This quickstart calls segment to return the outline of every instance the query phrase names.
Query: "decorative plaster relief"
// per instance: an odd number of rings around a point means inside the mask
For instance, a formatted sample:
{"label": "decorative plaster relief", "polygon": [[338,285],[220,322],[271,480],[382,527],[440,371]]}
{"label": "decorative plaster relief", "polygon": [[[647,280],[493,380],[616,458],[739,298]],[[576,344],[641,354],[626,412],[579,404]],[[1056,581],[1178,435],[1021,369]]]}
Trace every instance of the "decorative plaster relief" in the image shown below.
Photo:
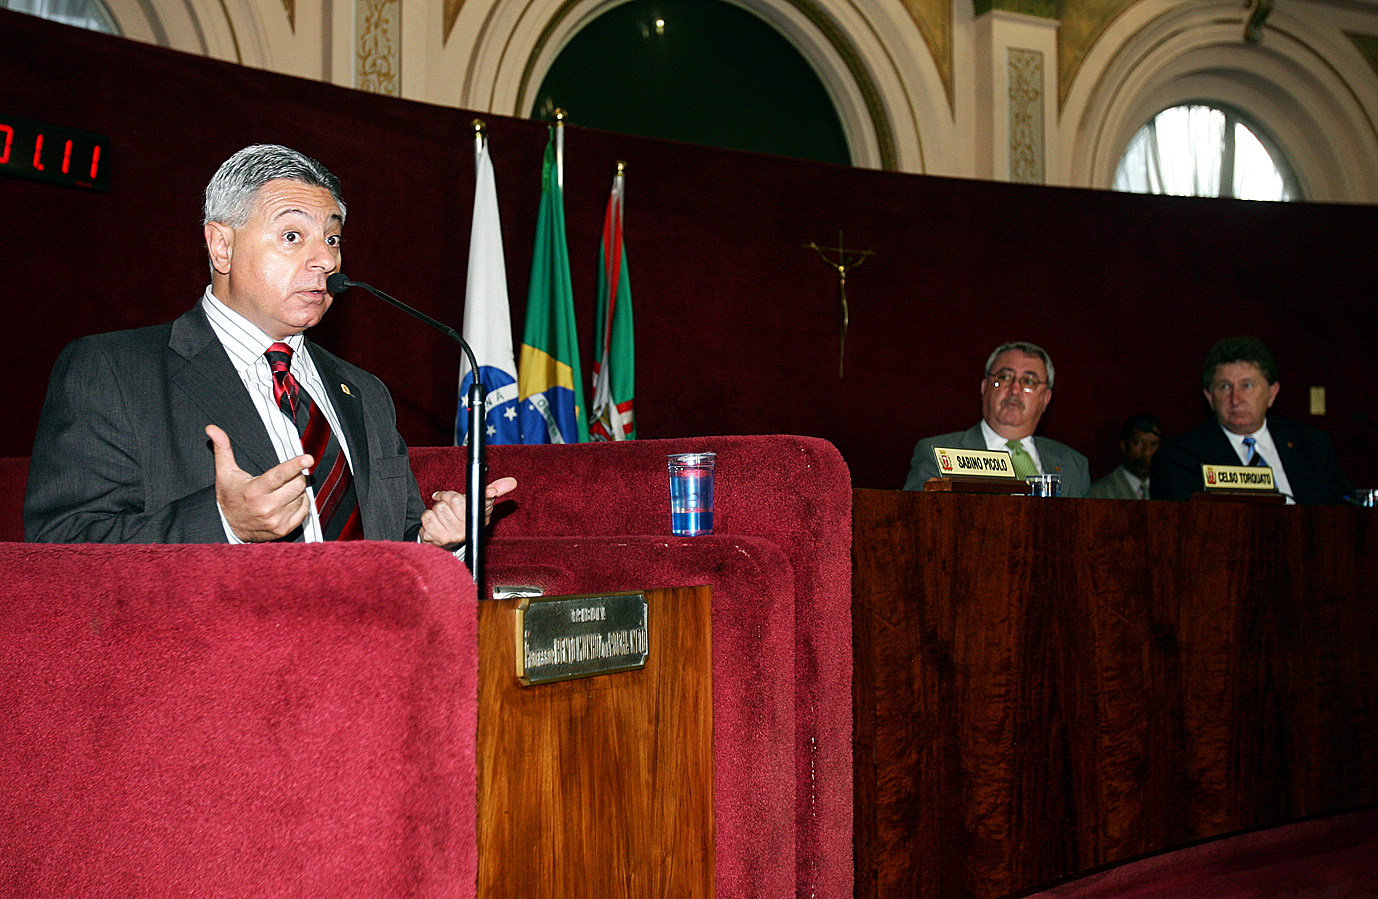
{"label": "decorative plaster relief", "polygon": [[356,51],[355,87],[364,91],[392,96],[400,96],[400,23],[401,11],[400,0],[356,0],[356,32],[358,36]]}
{"label": "decorative plaster relief", "polygon": [[1044,154],[1043,77],[1044,73],[1043,54],[1037,51],[1008,48],[1007,54],[1008,101],[1009,105],[1009,177],[1011,182],[1042,184],[1045,180]]}

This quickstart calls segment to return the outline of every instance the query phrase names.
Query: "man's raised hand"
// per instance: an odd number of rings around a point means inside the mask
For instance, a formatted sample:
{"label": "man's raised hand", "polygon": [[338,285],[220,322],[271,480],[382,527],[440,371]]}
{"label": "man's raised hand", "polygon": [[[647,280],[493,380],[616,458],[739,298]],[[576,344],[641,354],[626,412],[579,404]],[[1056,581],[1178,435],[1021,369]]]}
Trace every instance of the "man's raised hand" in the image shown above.
{"label": "man's raised hand", "polygon": [[302,455],[281,463],[257,476],[252,476],[238,467],[227,433],[217,426],[209,424],[205,430],[213,445],[216,481],[216,497],[223,515],[237,537],[247,542],[265,542],[281,538],[299,527],[309,512],[306,473],[316,461],[309,455]]}
{"label": "man's raised hand", "polygon": [[[433,505],[422,516],[421,541],[446,548],[452,548],[466,540],[466,502],[464,494],[446,490],[432,494]],[[490,482],[485,488],[485,524],[489,520],[495,503],[498,498],[512,491],[518,484],[514,478],[506,477]]]}

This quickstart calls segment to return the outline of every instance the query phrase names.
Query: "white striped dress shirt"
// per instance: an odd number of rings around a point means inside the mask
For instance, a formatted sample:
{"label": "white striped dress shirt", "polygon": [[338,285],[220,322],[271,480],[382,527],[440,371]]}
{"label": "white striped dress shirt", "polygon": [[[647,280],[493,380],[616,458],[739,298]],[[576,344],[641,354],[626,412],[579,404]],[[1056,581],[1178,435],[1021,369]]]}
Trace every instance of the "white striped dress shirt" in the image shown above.
{"label": "white striped dress shirt", "polygon": [[[267,430],[279,463],[303,454],[302,444],[294,424],[279,408],[274,398],[272,373],[264,354],[275,340],[215,297],[209,285],[203,296],[203,308],[212,327],[241,378]],[[352,456],[335,412],[309,352],[302,352],[305,337],[299,333],[283,340],[293,351],[291,374],[324,412],[353,470]],[[304,540],[319,543],[322,539],[320,522],[315,508],[313,491],[308,487],[309,513],[303,524]],[[221,510],[222,524],[231,543],[243,543],[234,534]]]}

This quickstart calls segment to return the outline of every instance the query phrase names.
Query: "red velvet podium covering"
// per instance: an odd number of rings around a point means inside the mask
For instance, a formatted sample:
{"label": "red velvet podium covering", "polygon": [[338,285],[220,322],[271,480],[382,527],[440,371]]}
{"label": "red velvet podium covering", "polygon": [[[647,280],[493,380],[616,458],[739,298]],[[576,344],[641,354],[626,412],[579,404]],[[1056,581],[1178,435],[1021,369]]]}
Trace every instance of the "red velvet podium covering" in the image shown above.
{"label": "red velvet podium covering", "polygon": [[[717,820],[717,889],[719,897],[851,896],[852,867],[850,482],[847,467],[832,444],[811,437],[772,436],[698,438],[557,446],[496,446],[489,449],[490,477],[516,476],[520,486],[495,512],[484,596],[492,583],[536,584],[549,594],[707,584],[713,588],[715,809]],[[667,453],[717,452],[714,536],[680,539],[669,535]],[[424,494],[464,483],[465,450],[455,448],[413,448],[411,461]]]}
{"label": "red velvet podium covering", "polygon": [[[7,617],[0,634],[0,677],[31,677],[20,691],[0,695],[0,714],[24,702],[32,736],[0,752],[0,784],[26,776],[28,760],[77,738],[83,722],[127,692],[147,694],[169,676],[160,717],[130,722],[145,760],[135,792],[153,797],[137,809],[96,808],[64,838],[72,848],[92,842],[101,821],[129,827],[140,853],[157,860],[157,840],[140,829],[196,819],[198,778],[229,776],[242,795],[206,811],[205,825],[226,840],[196,858],[171,838],[167,871],[141,881],[142,862],[112,863],[104,872],[115,884],[209,884],[211,869],[240,865],[224,883],[237,895],[420,895],[458,870],[464,896],[473,894],[473,858],[458,867],[452,852],[473,849],[473,768],[469,758],[460,785],[432,775],[444,753],[473,752],[472,724],[447,736],[458,745],[424,744],[412,770],[378,750],[385,786],[348,795],[362,806],[334,825],[281,817],[340,797],[319,794],[332,766],[345,765],[352,783],[361,761],[320,744],[326,766],[300,754],[321,742],[304,722],[276,723],[293,702],[315,709],[317,684],[329,697],[351,685],[361,702],[329,705],[308,723],[339,730],[341,743],[369,742],[374,714],[402,729],[402,708],[417,702],[417,723],[434,714],[414,660],[385,640],[384,611],[419,610],[393,637],[405,643],[410,628],[431,627],[440,652],[453,652],[450,625],[425,623],[455,595],[473,596],[466,571],[443,553],[423,547],[372,543],[343,547],[40,547],[0,545],[0,572],[21,569],[5,595],[25,612]],[[852,891],[851,490],[847,467],[832,444],[813,438],[772,435],[490,449],[490,477],[515,476],[521,485],[495,512],[487,562],[490,583],[537,584],[548,594],[709,584],[712,588],[716,888],[718,897],[850,896]],[[67,853],[38,858],[23,822],[101,796],[69,759],[49,795],[30,784],[19,796],[0,797],[0,895],[60,895],[60,872],[99,866],[124,843],[97,844],[90,859]],[[110,656],[53,637],[44,609],[64,616],[64,634],[82,636],[83,609],[125,603],[128,613],[164,637],[148,636],[147,670],[134,664],[99,694],[87,694]],[[714,536],[678,539],[669,535],[667,453],[718,452]],[[413,448],[411,460],[424,494],[465,483],[463,448]],[[27,459],[0,459],[0,538],[21,539],[20,507]],[[413,843],[414,830],[439,814],[449,802],[470,830],[437,832],[433,858]],[[128,763],[122,746],[96,745],[88,753],[98,767],[119,770]],[[47,696],[42,677],[26,675],[30,657],[65,675]],[[262,660],[249,649],[287,639],[294,651]],[[463,722],[471,722],[475,680],[458,685]],[[274,869],[290,872],[275,893],[255,888]],[[45,702],[72,710],[48,730]],[[185,674],[175,653],[186,644],[189,661],[210,660]],[[290,757],[271,766],[255,739]],[[352,840],[368,832],[383,842],[360,849]],[[335,722],[329,713],[348,711],[359,720]],[[219,734],[246,732],[242,742],[225,743]],[[292,783],[308,788],[302,797],[284,795]],[[51,892],[27,888],[41,875]],[[264,778],[260,797],[251,796],[256,776]],[[121,895],[164,895],[131,888]],[[289,595],[275,585],[300,583]],[[345,638],[362,627],[357,646]]]}
{"label": "red velvet podium covering", "polygon": [[0,545],[4,603],[0,627],[0,896],[21,899],[56,897],[225,897],[379,899],[475,896],[477,861],[475,846],[477,639],[475,589],[462,565],[436,548],[389,542],[346,545],[198,546],[102,546]]}

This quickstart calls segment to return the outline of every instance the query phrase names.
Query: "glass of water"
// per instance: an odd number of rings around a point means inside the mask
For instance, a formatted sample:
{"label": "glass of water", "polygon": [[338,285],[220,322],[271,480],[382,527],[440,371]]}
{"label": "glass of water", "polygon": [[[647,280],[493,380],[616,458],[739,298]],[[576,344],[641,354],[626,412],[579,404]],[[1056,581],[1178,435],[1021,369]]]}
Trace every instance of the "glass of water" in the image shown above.
{"label": "glass of water", "polygon": [[716,453],[674,453],[668,456],[668,464],[671,510],[671,531],[674,536],[695,536],[712,534],[713,529],[714,481]]}

